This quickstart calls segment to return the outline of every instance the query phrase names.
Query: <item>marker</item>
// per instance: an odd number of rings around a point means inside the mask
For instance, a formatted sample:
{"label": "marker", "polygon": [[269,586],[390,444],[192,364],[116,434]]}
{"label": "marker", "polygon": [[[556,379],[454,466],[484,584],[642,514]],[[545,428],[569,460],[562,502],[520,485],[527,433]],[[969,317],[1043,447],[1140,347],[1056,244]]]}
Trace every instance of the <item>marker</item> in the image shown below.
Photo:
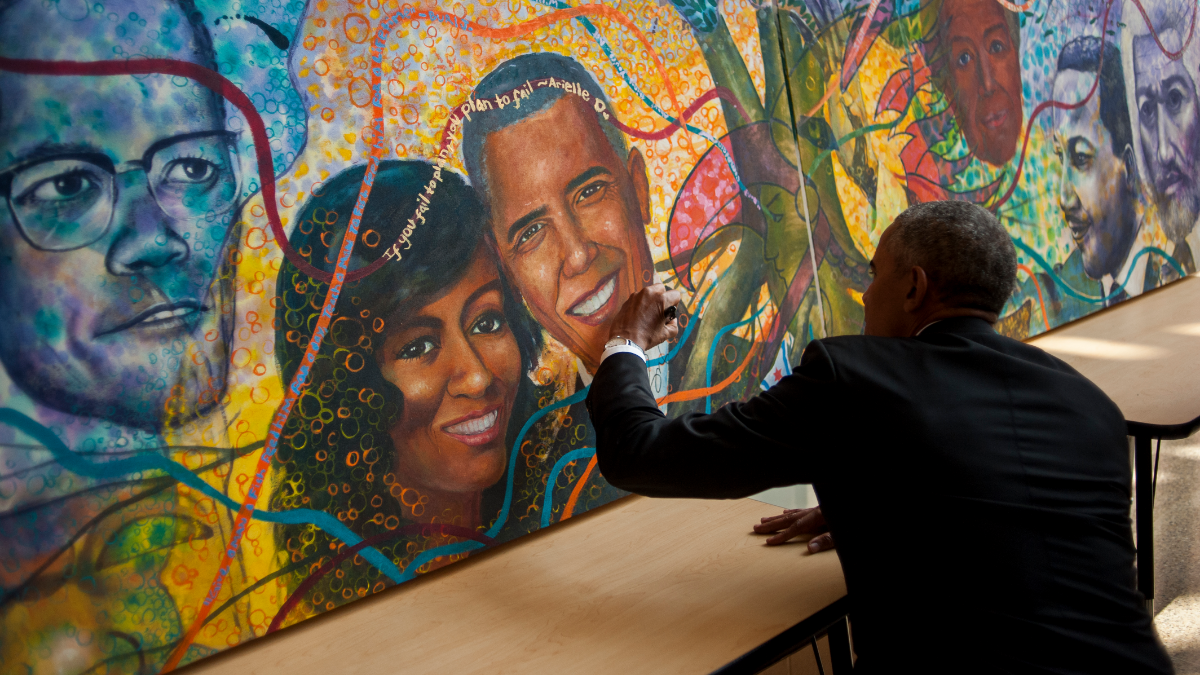
{"label": "marker", "polygon": [[664,310],[664,319],[665,323],[669,323],[677,318],[678,313],[678,309],[677,305],[671,305]]}

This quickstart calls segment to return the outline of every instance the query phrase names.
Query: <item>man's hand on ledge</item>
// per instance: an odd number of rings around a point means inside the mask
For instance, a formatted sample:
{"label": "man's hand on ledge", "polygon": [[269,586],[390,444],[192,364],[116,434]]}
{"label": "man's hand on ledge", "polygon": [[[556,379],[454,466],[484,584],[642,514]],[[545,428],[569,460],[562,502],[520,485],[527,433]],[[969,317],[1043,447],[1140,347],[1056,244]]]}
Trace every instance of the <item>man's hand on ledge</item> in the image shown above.
{"label": "man's hand on ledge", "polygon": [[803,509],[787,509],[780,516],[765,517],[753,528],[756,533],[762,534],[777,533],[766,540],[766,545],[778,545],[802,535],[817,535],[808,542],[808,549],[811,554],[826,550],[833,549],[835,545],[820,508],[820,507]]}
{"label": "man's hand on ledge", "polygon": [[679,332],[678,319],[665,320],[664,311],[669,307],[679,302],[682,294],[677,290],[669,290],[662,284],[655,284],[644,288],[630,296],[618,312],[611,326],[609,339],[622,338],[631,340],[644,351],[648,351],[655,346],[677,336]]}

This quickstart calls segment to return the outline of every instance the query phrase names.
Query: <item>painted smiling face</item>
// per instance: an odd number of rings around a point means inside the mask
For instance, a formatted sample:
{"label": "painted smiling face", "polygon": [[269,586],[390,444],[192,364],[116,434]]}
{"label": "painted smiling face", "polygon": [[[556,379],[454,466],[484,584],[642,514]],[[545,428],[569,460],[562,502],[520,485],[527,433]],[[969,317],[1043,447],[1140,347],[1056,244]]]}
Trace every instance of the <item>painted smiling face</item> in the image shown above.
{"label": "painted smiling face", "polygon": [[[1053,138],[1055,149],[1062,163],[1059,202],[1075,243],[1080,249],[1085,272],[1095,279],[1118,273],[1132,246],[1137,229],[1134,194],[1132,190],[1131,169],[1126,160],[1130,155],[1114,153],[1111,135],[1100,117],[1100,95],[1098,90],[1082,106],[1066,111],[1055,111],[1056,127]],[[1092,89],[1097,74],[1075,70],[1063,70],[1057,74],[1054,84],[1054,99],[1060,101],[1083,101]]]}
{"label": "painted smiling face", "polygon": [[[169,76],[43,77],[0,73],[0,188],[8,202],[0,211],[0,304],[6,319],[0,323],[0,358],[11,377],[32,396],[52,408],[147,429],[160,429],[169,413],[182,421],[213,406],[223,388],[227,366],[227,340],[233,316],[229,247],[238,212],[238,187],[229,133],[215,95],[198,85],[177,86]],[[79,21],[66,21],[52,6],[24,0],[6,10],[0,30],[4,56],[56,60],[97,60],[111,57],[114,46],[204,64],[192,27],[174,4],[106,3],[104,12],[141,17],[143,22],[114,23],[94,11]]]}
{"label": "painted smiling face", "polygon": [[490,256],[481,247],[461,280],[426,304],[387,323],[397,327],[388,333],[378,360],[384,378],[399,388],[404,398],[401,418],[390,433],[398,454],[397,476],[402,484],[450,492],[479,491],[496,482],[503,474],[506,454],[505,434],[521,375],[521,358],[515,338],[505,318],[499,273]]}
{"label": "painted smiling face", "polygon": [[[1137,127],[1146,168],[1166,234],[1172,241],[1179,242],[1192,232],[1200,212],[1200,111],[1194,74],[1187,71],[1183,59],[1173,61],[1160,49],[1151,35],[1135,37],[1133,41]],[[1181,43],[1179,31],[1172,27],[1161,31],[1160,38],[1170,50]]]}
{"label": "painted smiling face", "polygon": [[941,11],[943,45],[948,53],[948,65],[952,90],[949,94],[956,119],[966,138],[967,144],[978,158],[992,165],[1001,165],[1013,159],[1022,124],[1020,61],[1004,9],[994,0],[946,0]]}
{"label": "painted smiling face", "polygon": [[630,294],[652,281],[652,263],[642,224],[649,220],[648,181],[642,156],[631,148],[627,162],[622,162],[603,131],[591,107],[576,96],[565,95],[546,110],[489,135],[483,147],[492,217],[492,233],[508,276],[540,324],[579,357],[590,372],[595,372],[614,315]]}

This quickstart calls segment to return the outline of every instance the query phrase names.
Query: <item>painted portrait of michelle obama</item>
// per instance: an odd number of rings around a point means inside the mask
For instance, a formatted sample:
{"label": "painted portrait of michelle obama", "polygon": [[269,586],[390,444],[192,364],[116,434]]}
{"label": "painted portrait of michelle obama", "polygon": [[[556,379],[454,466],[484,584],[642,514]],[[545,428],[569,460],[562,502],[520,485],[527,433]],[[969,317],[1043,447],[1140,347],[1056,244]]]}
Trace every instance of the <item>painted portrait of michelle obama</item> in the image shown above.
{"label": "painted portrait of michelle obama", "polygon": [[[506,478],[515,432],[534,409],[535,387],[528,376],[540,347],[540,331],[511,293],[483,236],[486,214],[473,191],[458,174],[443,169],[424,219],[401,252],[367,277],[345,284],[305,390],[288,416],[275,465],[273,509],[307,508],[331,513],[362,538],[384,539],[374,546],[402,570],[426,549],[462,540],[462,531],[481,532],[495,523],[515,487]],[[352,271],[374,263],[401,237],[426,185],[433,179],[433,166],[420,161],[383,161],[379,166],[348,269]],[[332,271],[366,171],[360,165],[329,179],[304,206],[289,241],[316,268]],[[278,280],[277,351],[284,383],[294,376],[319,316],[328,288],[285,261]],[[389,585],[379,570],[352,555],[311,588],[303,614],[331,608]],[[342,543],[312,524],[279,527],[277,539],[303,578],[313,564],[329,562]],[[422,572],[454,561],[449,555],[422,564]],[[438,526],[413,529],[414,523]]]}

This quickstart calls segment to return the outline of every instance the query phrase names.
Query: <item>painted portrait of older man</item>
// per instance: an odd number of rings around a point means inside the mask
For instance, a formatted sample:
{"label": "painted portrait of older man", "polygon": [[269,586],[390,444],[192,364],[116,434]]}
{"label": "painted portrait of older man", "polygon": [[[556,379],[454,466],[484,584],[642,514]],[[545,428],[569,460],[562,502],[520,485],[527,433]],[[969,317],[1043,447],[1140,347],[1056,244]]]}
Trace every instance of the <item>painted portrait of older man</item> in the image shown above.
{"label": "painted portrait of older man", "polygon": [[1123,20],[1126,25],[1121,34],[1124,71],[1128,89],[1127,99],[1135,129],[1134,140],[1145,186],[1152,199],[1165,234],[1173,245],[1172,255],[1188,273],[1196,271],[1195,257],[1200,243],[1197,222],[1200,217],[1200,104],[1196,79],[1200,76],[1200,40],[1189,31],[1195,6],[1188,3],[1165,0],[1144,0],[1145,19],[1134,3],[1128,2],[1123,9]]}

